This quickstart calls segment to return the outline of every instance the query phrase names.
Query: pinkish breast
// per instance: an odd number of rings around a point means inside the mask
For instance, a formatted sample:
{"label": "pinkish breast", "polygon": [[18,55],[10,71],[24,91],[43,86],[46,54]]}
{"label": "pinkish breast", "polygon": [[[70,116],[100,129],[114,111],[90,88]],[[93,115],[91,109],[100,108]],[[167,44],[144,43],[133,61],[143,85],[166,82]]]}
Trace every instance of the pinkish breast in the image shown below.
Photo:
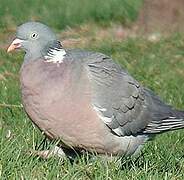
{"label": "pinkish breast", "polygon": [[[61,64],[58,66],[53,63],[44,62],[41,60],[32,62],[23,66],[21,70],[21,80],[22,98],[25,109],[32,121],[51,139],[60,138],[67,144],[79,148],[84,148],[88,150],[94,150],[100,153],[104,153],[111,150],[109,148],[109,139],[113,139],[113,137],[104,123],[100,120],[91,104],[91,94],[90,85],[84,69],[81,69],[80,73],[75,74],[69,64]],[[115,146],[118,144],[110,144]]]}

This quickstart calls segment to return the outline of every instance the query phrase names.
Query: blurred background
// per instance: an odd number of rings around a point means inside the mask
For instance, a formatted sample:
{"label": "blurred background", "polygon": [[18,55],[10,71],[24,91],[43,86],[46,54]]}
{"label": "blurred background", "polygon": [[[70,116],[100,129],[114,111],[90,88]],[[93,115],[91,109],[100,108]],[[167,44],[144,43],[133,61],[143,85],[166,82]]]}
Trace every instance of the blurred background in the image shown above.
{"label": "blurred background", "polygon": [[23,52],[7,54],[6,49],[14,37],[17,26],[27,21],[39,21],[46,24],[51,27],[63,44],[65,48],[79,48],[101,52],[110,56],[128,70],[131,75],[139,81],[143,85],[155,91],[167,103],[180,109],[184,109],[184,12],[184,0],[178,0],[92,0],[57,0],[53,1],[29,0],[18,0],[14,1],[10,0],[0,0],[0,179],[184,179],[184,160],[183,156],[184,138],[184,134],[183,130],[163,134],[156,137],[154,141],[149,142],[143,150],[144,155],[137,159],[133,158],[127,159],[120,165],[116,162],[107,163],[104,167],[104,162],[99,159],[88,161],[85,159],[78,159],[72,165],[69,160],[61,161],[57,159],[52,159],[45,161],[33,156],[30,156],[26,153],[31,149],[36,149],[39,145],[43,138],[42,134],[34,127],[22,108],[19,85],[19,72],[24,56]]}
{"label": "blurred background", "polygon": [[19,0],[15,2],[10,0],[6,1],[1,1],[1,28],[6,28],[10,29],[15,27],[19,24],[24,22],[28,20],[36,20],[48,23],[52,27],[60,30],[65,28],[68,26],[73,26],[90,22],[93,22],[105,25],[108,25],[112,20],[116,22],[124,23],[135,20],[137,13],[137,11],[141,4],[141,0],[136,1],[130,0],[116,0],[118,1],[110,0],[105,1],[100,0],[96,0],[92,1],[88,0],[70,0],[66,1],[64,0],[46,1],[44,2],[40,0],[36,1],[35,0],[25,1]]}

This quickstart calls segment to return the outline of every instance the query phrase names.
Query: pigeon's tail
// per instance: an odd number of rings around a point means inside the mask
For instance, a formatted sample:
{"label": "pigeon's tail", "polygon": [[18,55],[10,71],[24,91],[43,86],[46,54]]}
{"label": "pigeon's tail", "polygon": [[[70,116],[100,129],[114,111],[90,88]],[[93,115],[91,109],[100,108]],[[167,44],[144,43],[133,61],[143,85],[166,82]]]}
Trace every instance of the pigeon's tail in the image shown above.
{"label": "pigeon's tail", "polygon": [[172,112],[172,116],[159,120],[150,122],[146,128],[145,131],[145,133],[149,133],[153,134],[156,133],[160,133],[171,130],[175,130],[184,128],[184,111],[181,111],[175,110]]}

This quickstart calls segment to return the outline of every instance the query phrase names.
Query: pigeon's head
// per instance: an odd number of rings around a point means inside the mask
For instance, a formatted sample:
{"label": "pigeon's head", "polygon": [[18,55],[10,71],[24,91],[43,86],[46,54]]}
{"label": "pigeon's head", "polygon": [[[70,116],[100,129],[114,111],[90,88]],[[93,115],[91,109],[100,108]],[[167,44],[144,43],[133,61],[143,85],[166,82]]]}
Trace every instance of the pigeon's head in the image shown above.
{"label": "pigeon's head", "polygon": [[51,29],[47,26],[41,23],[37,22],[28,22],[21,25],[17,28],[16,37],[8,48],[7,51],[8,52],[12,51],[16,49],[23,49],[26,53],[26,57],[33,60],[34,59],[41,57],[50,45],[52,45],[52,43],[57,42],[56,36]]}

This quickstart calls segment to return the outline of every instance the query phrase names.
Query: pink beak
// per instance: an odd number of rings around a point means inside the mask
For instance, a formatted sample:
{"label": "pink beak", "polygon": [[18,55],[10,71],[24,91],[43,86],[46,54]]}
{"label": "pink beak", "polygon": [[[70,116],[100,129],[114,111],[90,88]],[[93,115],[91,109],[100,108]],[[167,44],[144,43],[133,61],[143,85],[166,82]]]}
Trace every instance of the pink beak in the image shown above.
{"label": "pink beak", "polygon": [[14,40],[13,41],[10,45],[7,50],[7,52],[10,52],[16,49],[19,49],[21,47],[21,43],[24,41],[17,38]]}

